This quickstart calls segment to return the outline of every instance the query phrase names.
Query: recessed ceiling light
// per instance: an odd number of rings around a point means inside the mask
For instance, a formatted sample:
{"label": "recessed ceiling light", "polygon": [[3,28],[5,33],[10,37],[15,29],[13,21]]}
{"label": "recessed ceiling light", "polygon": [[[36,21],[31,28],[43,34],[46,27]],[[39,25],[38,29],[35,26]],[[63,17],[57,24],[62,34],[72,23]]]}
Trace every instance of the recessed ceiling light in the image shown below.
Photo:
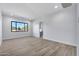
{"label": "recessed ceiling light", "polygon": [[53,7],[56,8],[58,8],[58,6]]}

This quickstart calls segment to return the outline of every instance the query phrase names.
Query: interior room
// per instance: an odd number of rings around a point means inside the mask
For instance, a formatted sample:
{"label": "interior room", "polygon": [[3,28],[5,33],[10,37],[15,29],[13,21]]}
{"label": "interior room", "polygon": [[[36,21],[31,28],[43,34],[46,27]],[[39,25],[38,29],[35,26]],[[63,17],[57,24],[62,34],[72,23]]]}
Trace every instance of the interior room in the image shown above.
{"label": "interior room", "polygon": [[78,56],[79,54],[79,4],[77,3],[0,3],[0,56]]}

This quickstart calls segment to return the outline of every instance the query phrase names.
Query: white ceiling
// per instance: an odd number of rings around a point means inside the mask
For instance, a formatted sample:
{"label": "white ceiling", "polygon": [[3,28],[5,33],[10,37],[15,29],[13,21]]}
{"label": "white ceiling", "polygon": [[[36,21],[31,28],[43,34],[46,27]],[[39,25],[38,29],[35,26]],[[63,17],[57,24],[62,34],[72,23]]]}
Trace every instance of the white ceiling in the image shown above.
{"label": "white ceiling", "polygon": [[[61,9],[62,9],[62,7],[60,3],[3,3],[5,4],[0,4],[0,9],[5,12],[8,12],[15,15],[15,14],[18,15],[25,17],[35,18],[40,17],[41,17],[48,14],[53,13]],[[58,6],[58,8],[54,8],[54,6]]]}

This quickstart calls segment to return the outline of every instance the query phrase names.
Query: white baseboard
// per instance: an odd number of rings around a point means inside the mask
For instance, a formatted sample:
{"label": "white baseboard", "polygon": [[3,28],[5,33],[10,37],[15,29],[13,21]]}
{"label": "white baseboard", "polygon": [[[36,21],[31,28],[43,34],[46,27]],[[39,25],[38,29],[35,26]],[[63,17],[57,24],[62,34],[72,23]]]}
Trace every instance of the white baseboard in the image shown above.
{"label": "white baseboard", "polygon": [[65,44],[72,46],[77,46],[77,45],[72,43],[61,41],[53,40],[56,42],[57,42]]}
{"label": "white baseboard", "polygon": [[29,36],[20,36],[22,37],[17,37],[9,38],[1,39],[4,40],[15,39],[25,37],[31,37]]}
{"label": "white baseboard", "polygon": [[[77,46],[77,44],[73,43],[75,44],[71,43],[58,40],[52,40],[45,38],[44,39],[57,42],[69,45],[73,46]],[[11,39],[21,38],[23,37],[17,37],[15,38],[8,38]],[[30,37],[28,36],[22,36],[25,37]],[[9,40],[7,39],[2,39],[5,40]]]}
{"label": "white baseboard", "polygon": [[45,38],[44,39],[57,42],[61,43],[72,46],[76,46],[77,48],[77,44],[73,43],[66,42],[66,41],[54,40],[49,39]]}

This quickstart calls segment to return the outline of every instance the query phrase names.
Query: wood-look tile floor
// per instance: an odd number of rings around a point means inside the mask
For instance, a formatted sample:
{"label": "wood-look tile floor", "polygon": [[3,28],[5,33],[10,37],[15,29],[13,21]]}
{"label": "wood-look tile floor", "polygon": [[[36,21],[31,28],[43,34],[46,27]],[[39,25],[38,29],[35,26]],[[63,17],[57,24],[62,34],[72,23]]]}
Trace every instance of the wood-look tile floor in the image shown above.
{"label": "wood-look tile floor", "polygon": [[1,47],[0,48],[0,56],[75,56],[76,54],[76,47],[67,45],[60,43],[55,42],[43,39],[40,39],[32,37],[24,37],[20,38],[7,40],[4,40],[2,43]]}

